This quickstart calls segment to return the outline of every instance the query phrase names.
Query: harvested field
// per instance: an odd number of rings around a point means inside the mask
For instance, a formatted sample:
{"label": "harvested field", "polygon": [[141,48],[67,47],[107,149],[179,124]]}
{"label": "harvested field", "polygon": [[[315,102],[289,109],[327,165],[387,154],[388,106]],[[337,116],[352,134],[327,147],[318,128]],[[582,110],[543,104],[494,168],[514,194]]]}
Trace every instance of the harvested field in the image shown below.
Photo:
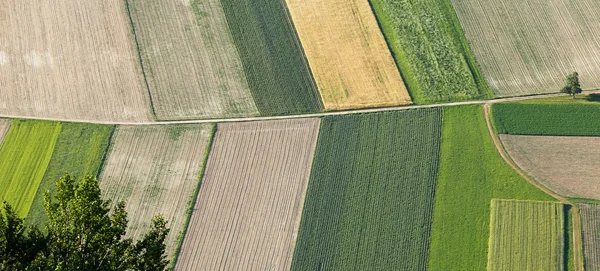
{"label": "harvested field", "polygon": [[574,71],[579,72],[583,88],[600,88],[600,16],[600,6],[596,0],[526,0],[489,1],[485,0],[451,0],[483,73],[492,91],[498,96],[511,96],[553,92],[557,92],[564,84],[566,75]]}
{"label": "harvested field", "polygon": [[115,126],[77,123],[60,123],[61,128],[54,147],[51,158],[43,178],[39,185],[27,217],[28,224],[39,225],[46,221],[46,216],[44,206],[44,192],[49,191],[50,195],[54,195],[56,188],[56,182],[66,172],[75,177],[86,175],[97,176],[109,143],[109,139]]}
{"label": "harvested field", "polygon": [[243,69],[241,61],[228,28],[224,12],[219,0],[191,0],[167,1],[127,0],[133,24],[138,41],[143,64],[152,96],[156,114],[158,119],[181,119],[250,116],[258,114]]}
{"label": "harvested field", "polygon": [[121,126],[117,128],[110,147],[111,149],[103,168],[100,179],[100,184],[104,197],[111,200],[115,204],[120,201],[126,201],[126,209],[129,221],[128,236],[138,240],[150,229],[152,218],[160,213],[167,219],[170,232],[165,240],[168,259],[172,260],[186,222],[188,207],[199,184],[199,174],[206,154],[208,141],[211,135],[212,125],[179,125],[177,126]]}
{"label": "harvested field", "polygon": [[486,125],[482,107],[478,105],[443,107],[443,125],[439,172],[437,181],[429,260],[429,271],[466,270],[485,270],[487,265],[488,248],[490,229],[490,203],[493,198],[547,201],[556,201],[552,197],[537,189],[526,181],[503,160],[495,148]]}
{"label": "harvested field", "polygon": [[331,0],[327,1],[315,0],[286,0],[292,18],[302,43],[326,110],[338,110],[354,108],[390,106],[411,103],[410,97],[406,89],[367,0]]}
{"label": "harvested field", "polygon": [[567,197],[586,198],[600,200],[600,178],[598,180],[600,164],[600,137],[569,137],[547,136],[525,136],[505,135],[501,134],[500,137],[505,148],[513,160],[524,170],[537,181],[559,194]]}
{"label": "harvested field", "polygon": [[554,202],[520,201],[512,200],[500,200],[494,199],[491,203],[490,239],[487,271],[522,270],[550,270],[561,271],[565,269],[564,258],[564,231],[565,212],[563,204]]}
{"label": "harvested field", "polygon": [[582,227],[585,264],[585,270],[600,270],[600,221],[599,223],[600,215],[600,205],[592,204],[578,204],[582,219]]}
{"label": "harvested field", "polygon": [[53,152],[54,146],[60,130],[60,124],[57,122],[52,122],[29,120],[13,120],[9,130],[4,139],[0,148],[0,202],[5,200],[12,205],[19,217],[25,217],[28,213]]}
{"label": "harvested field", "polygon": [[292,270],[427,270],[429,243],[441,134],[441,108],[358,115],[325,117],[322,121],[318,143],[293,261]]}
{"label": "harvested field", "polygon": [[0,114],[75,120],[146,121],[152,119],[151,106],[139,64],[139,60],[125,7],[122,0],[59,1],[48,0],[32,1],[8,0],[0,2],[0,35],[3,41],[0,45],[0,84],[2,88],[0,95]]}
{"label": "harvested field", "polygon": [[175,269],[181,270],[288,270],[290,266],[313,156],[316,144],[319,125],[319,119],[300,119],[294,120],[224,124],[218,125],[202,184]]}
{"label": "harvested field", "polygon": [[0,146],[2,145],[2,141],[3,139],[10,127],[11,121],[8,119],[0,119]]}

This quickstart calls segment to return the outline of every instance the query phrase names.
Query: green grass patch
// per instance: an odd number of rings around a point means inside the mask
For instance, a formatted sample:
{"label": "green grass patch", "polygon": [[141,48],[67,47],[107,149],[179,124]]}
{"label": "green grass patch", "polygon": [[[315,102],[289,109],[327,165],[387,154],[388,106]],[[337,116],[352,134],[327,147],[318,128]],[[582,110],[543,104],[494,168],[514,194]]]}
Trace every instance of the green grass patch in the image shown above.
{"label": "green grass patch", "polygon": [[221,0],[221,1],[234,42],[240,55],[248,83],[258,109],[264,115],[277,115],[295,113],[305,113],[321,111],[323,107],[298,37],[283,0]]}
{"label": "green grass patch", "polygon": [[492,200],[491,205],[490,240],[489,244],[488,271],[515,270],[529,270],[533,267],[537,270],[564,270],[565,262],[565,217],[566,211],[563,204],[554,202],[519,201],[513,200]]}
{"label": "green grass patch", "polygon": [[554,201],[552,197],[535,188],[517,174],[500,156],[494,146],[486,125],[482,107],[477,104],[467,106],[447,107],[443,108],[443,130],[440,163],[436,192],[429,260],[429,270],[486,270],[486,265],[489,235],[490,203],[493,198]]}
{"label": "green grass patch", "polygon": [[44,192],[48,190],[52,196],[55,192],[55,182],[66,173],[76,176],[81,176],[86,175],[97,176],[105,152],[108,146],[110,137],[115,126],[77,123],[62,123],[60,131],[49,164],[41,182],[40,183],[27,217],[27,222],[34,225],[39,225],[46,221],[44,205]]}
{"label": "green grass patch", "polygon": [[51,157],[55,144],[57,138],[61,128],[59,122],[54,122],[30,120],[13,120],[10,128],[0,148],[0,201],[5,200],[13,206],[19,217],[25,217],[28,213]]}
{"label": "green grass patch", "polygon": [[373,9],[378,19],[380,26],[414,102],[418,104],[491,98],[493,95],[482,76],[451,3],[447,0],[416,0],[412,1],[404,0],[370,0]]}
{"label": "green grass patch", "polygon": [[500,133],[518,135],[546,135],[569,136],[600,136],[600,118],[594,117],[600,115],[600,103],[592,102],[581,99],[574,100],[570,98],[566,99],[562,98],[542,99],[537,101],[499,103],[492,105],[492,115],[495,128]]}
{"label": "green grass patch", "polygon": [[360,115],[326,117],[322,119],[317,146],[292,265],[292,270],[426,270],[433,200],[441,134],[441,109],[425,109]]}

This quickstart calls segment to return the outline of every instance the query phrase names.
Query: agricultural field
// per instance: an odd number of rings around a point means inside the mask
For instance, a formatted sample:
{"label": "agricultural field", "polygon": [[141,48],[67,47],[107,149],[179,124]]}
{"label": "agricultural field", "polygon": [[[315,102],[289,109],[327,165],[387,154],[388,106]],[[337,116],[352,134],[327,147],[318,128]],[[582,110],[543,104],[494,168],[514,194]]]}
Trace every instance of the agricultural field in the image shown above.
{"label": "agricultural field", "polygon": [[[126,0],[127,9],[130,14],[136,40],[139,44],[139,50],[157,118],[162,120],[169,119],[182,119],[248,116],[257,115],[258,112],[245,76],[241,60],[233,41],[220,0],[147,1],[141,0]],[[130,22],[124,22],[124,26],[130,26]]]}
{"label": "agricultural field", "polygon": [[319,138],[293,261],[292,270],[427,270],[429,243],[441,134],[441,109],[424,109],[407,111],[345,116],[330,116],[322,119]]}
{"label": "agricultural field", "polygon": [[349,1],[339,0],[322,1],[318,0],[286,0],[290,13],[299,36],[319,90],[326,110],[339,110],[355,108],[391,106],[411,103],[411,99],[405,87],[369,4],[367,0],[353,0]]}
{"label": "agricultural field", "polygon": [[2,88],[0,95],[0,114],[8,116],[23,116],[45,118],[75,120],[115,121],[145,121],[153,119],[149,97],[142,74],[133,35],[130,30],[128,16],[122,0],[58,1],[48,0],[32,1],[8,0],[0,4],[2,10],[0,35],[3,41],[0,45],[0,84]]}
{"label": "agricultural field", "polygon": [[290,120],[223,124],[218,125],[202,183],[175,268],[177,270],[288,270],[290,266],[309,176],[319,128],[319,119]]}
{"label": "agricultural field", "polygon": [[449,0],[422,0],[412,1],[370,0],[371,4],[405,82],[415,103],[419,104],[489,98],[493,96],[482,76],[451,4]]}
{"label": "agricultural field", "polygon": [[2,144],[3,139],[10,127],[11,121],[8,119],[0,119],[0,147]]}
{"label": "agricultural field", "polygon": [[600,20],[598,16],[600,8],[596,0],[583,0],[579,1],[565,0],[532,0],[528,1],[516,0],[493,1],[481,0],[451,0],[486,80],[496,96],[512,96],[556,92],[563,86],[566,75],[574,71],[579,72],[583,88],[600,88]]}
{"label": "agricultural field", "polygon": [[57,122],[51,122],[32,120],[13,120],[7,133],[0,147],[0,202],[6,201],[13,206],[18,216],[25,217],[28,213],[44,174],[51,158],[55,143],[60,131],[60,124]]}
{"label": "agricultural field", "polygon": [[[284,0],[221,0],[232,36],[240,56],[252,95],[258,109],[262,115],[274,115],[322,111],[322,103],[315,83],[313,79],[293,24],[289,16]],[[193,2],[204,2],[197,0]]]}
{"label": "agricultural field", "polygon": [[552,202],[518,201],[514,200],[499,200],[495,199],[491,201],[490,238],[487,271],[516,270],[550,270],[561,271],[565,269],[564,260],[565,209],[562,203]]}
{"label": "agricultural field", "polygon": [[429,270],[485,270],[487,265],[489,232],[490,226],[490,203],[493,198],[547,201],[555,201],[553,198],[531,185],[509,166],[504,161],[496,150],[486,126],[482,107],[478,105],[443,107],[443,122],[441,150],[431,233],[431,245],[429,259]]}
{"label": "agricultural field", "polygon": [[125,201],[128,214],[128,237],[139,240],[150,228],[152,218],[158,214],[162,214],[167,221],[170,232],[165,239],[167,259],[172,260],[181,240],[188,214],[188,210],[199,184],[200,175],[212,133],[213,125],[201,125],[141,126],[119,126],[115,131],[108,155],[100,175],[100,187],[105,198],[111,200],[114,206],[120,201]]}
{"label": "agricultural field", "polygon": [[600,217],[600,205],[592,204],[582,204],[584,203],[578,205],[581,213],[582,221],[582,227],[585,263],[585,270],[596,270],[600,269],[600,224],[598,220]]}
{"label": "agricultural field", "polygon": [[600,168],[600,137],[570,137],[548,136],[534,136],[500,135],[503,145],[513,160],[524,170],[537,181],[559,194],[568,197],[593,199],[600,200],[600,181],[598,177],[598,168]]}
{"label": "agricultural field", "polygon": [[61,123],[60,132],[58,135],[49,163],[42,179],[38,187],[30,209],[27,218],[28,223],[34,225],[41,225],[46,219],[44,204],[44,192],[49,191],[50,195],[54,194],[56,190],[55,182],[66,173],[77,177],[86,175],[97,176],[110,140],[114,127],[110,125],[98,125],[78,123]]}
{"label": "agricultural field", "polygon": [[600,104],[595,102],[583,102],[579,101],[567,102],[563,102],[557,99],[544,101],[544,100],[528,102],[497,103],[492,105],[492,114],[494,125],[498,133],[502,134],[525,135],[546,135],[569,136],[600,136],[600,118],[590,117],[600,115]]}

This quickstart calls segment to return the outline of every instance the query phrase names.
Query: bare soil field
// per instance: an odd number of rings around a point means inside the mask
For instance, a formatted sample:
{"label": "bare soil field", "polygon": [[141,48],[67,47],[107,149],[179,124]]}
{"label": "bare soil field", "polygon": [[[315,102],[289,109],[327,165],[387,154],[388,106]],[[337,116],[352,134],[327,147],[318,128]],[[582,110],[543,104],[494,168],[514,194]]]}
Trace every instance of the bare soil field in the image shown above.
{"label": "bare soil field", "polygon": [[583,88],[600,88],[600,16],[600,6],[596,0],[514,0],[498,1],[476,0],[451,0],[485,78],[493,92],[498,96],[511,96],[541,93],[558,92],[564,83],[566,75],[574,71],[579,72]]}
{"label": "bare soil field", "polygon": [[7,132],[10,127],[11,121],[8,119],[0,119],[0,145],[2,145],[3,139]]}
{"label": "bare soil field", "polygon": [[177,0],[173,1],[143,0],[128,0],[129,7],[139,43],[143,63],[158,119],[172,120],[179,119],[250,116],[259,114],[255,105],[244,73],[241,61],[228,28],[224,12],[219,0]]}
{"label": "bare soil field", "polygon": [[338,110],[354,108],[386,106],[398,105],[411,103],[410,97],[406,89],[369,4],[368,0],[331,0],[327,1],[315,0],[286,0],[294,23],[302,43],[326,110]]}
{"label": "bare soil field", "polygon": [[581,212],[582,222],[582,226],[585,263],[585,270],[599,270],[600,268],[600,205],[592,204],[578,204]]}
{"label": "bare soil field", "polygon": [[511,157],[518,165],[536,180],[562,196],[595,199],[600,200],[600,179],[598,179],[600,164],[600,137],[575,137],[507,135],[501,134],[500,137],[504,146]]}
{"label": "bare soil field", "polygon": [[319,128],[319,119],[301,119],[293,120],[254,122],[218,125],[215,137],[200,190],[176,266],[176,270],[289,270],[291,263],[306,191]]}
{"label": "bare soil field", "polygon": [[0,2],[0,83],[2,90],[0,94],[0,114],[79,120],[145,121],[152,119],[149,96],[142,75],[138,57],[125,6],[122,0],[56,1],[49,0],[31,1],[8,0]]}
{"label": "bare soil field", "polygon": [[111,200],[113,204],[125,200],[129,221],[128,236],[136,239],[141,238],[149,229],[153,217],[159,213],[163,215],[168,222],[170,232],[166,241],[168,258],[173,256],[178,244],[178,240],[184,228],[189,204],[199,183],[199,175],[206,153],[212,126],[208,125],[181,125],[177,126],[120,126],[115,133],[109,154],[100,177],[100,184],[104,197]]}

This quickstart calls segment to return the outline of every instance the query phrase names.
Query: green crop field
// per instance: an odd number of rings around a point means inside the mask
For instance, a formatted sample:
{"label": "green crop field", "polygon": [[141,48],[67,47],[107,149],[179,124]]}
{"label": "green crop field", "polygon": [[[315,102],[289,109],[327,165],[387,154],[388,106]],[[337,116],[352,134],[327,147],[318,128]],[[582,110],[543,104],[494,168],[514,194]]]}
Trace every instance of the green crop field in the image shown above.
{"label": "green crop field", "polygon": [[254,101],[262,115],[276,115],[290,113],[301,113],[314,112],[322,110],[322,104],[299,41],[283,0],[221,0],[232,36],[239,53]]}
{"label": "green crop field", "polygon": [[291,270],[426,270],[434,192],[441,134],[441,109],[425,109],[372,114],[326,117],[322,119],[316,151]]}
{"label": "green crop field", "polygon": [[515,200],[500,200],[494,199],[491,203],[491,212],[489,252],[488,257],[488,271],[515,270],[553,270],[557,271],[564,270],[564,204],[553,202],[519,201]]}
{"label": "green crop field", "polygon": [[14,120],[0,148],[0,201],[6,201],[13,206],[20,217],[25,217],[29,210],[41,181],[43,177],[51,157],[55,142],[60,130],[60,124],[57,122],[53,122],[29,120]]}
{"label": "green crop field", "polygon": [[494,97],[482,77],[452,6],[449,0],[418,0],[414,1],[370,0],[381,27],[405,82],[415,103],[427,103],[489,98]]}
{"label": "green crop field", "polygon": [[49,190],[51,194],[55,191],[55,183],[65,172],[77,177],[85,175],[97,176],[113,130],[113,126],[76,123],[62,123],[60,130],[49,164],[42,180],[39,185],[27,217],[28,223],[38,225],[45,221],[44,198],[44,192]]}
{"label": "green crop field", "polygon": [[489,235],[490,201],[494,198],[553,201],[553,198],[538,190],[524,180],[503,161],[494,146],[485,123],[482,106],[477,105],[446,107],[443,111],[443,130],[439,171],[436,192],[429,260],[429,270],[485,270],[486,264]]}
{"label": "green crop field", "polygon": [[595,103],[571,102],[558,102],[555,100],[543,101],[500,103],[492,105],[492,116],[496,130],[500,133],[518,135],[549,135],[572,136],[600,136],[600,118],[594,117],[600,115],[600,104]]}

